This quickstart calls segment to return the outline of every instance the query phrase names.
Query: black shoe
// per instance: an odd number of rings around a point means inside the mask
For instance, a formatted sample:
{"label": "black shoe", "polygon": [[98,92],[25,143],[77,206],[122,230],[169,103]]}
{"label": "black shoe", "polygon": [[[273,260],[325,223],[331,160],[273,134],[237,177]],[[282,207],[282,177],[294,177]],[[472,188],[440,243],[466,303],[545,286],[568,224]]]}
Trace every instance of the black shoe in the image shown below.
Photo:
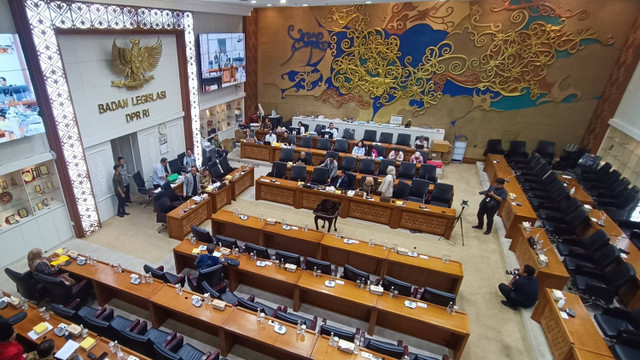
{"label": "black shoe", "polygon": [[117,216],[122,218],[125,216],[122,214],[117,214]]}
{"label": "black shoe", "polygon": [[514,306],[513,306],[508,302],[506,300],[502,300],[501,303],[503,305],[513,310],[517,310],[518,308]]}
{"label": "black shoe", "polygon": [[485,235],[490,235],[491,233],[491,231],[490,230],[486,230],[486,231],[482,233]]}
{"label": "black shoe", "polygon": [[129,213],[125,211],[124,213],[123,211],[123,215],[130,215],[130,213]]}
{"label": "black shoe", "polygon": [[472,227],[472,228],[477,229],[478,229],[482,230],[483,228],[483,226],[477,225],[473,226]]}
{"label": "black shoe", "polygon": [[134,202],[131,201],[126,201],[126,204],[130,204]]}

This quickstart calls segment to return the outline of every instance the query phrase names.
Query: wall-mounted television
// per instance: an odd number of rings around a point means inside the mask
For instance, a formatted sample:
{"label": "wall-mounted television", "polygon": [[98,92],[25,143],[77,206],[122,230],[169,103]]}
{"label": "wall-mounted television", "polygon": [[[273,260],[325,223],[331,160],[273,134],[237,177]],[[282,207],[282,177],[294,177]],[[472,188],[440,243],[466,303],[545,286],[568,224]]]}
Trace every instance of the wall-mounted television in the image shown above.
{"label": "wall-mounted television", "polygon": [[208,34],[199,34],[202,92],[212,91],[220,88],[245,82],[246,78],[245,33],[212,33]]}
{"label": "wall-mounted television", "polygon": [[39,114],[39,110],[33,89],[23,52],[17,34],[0,34],[0,143],[8,142],[14,140],[45,132],[43,121]]}

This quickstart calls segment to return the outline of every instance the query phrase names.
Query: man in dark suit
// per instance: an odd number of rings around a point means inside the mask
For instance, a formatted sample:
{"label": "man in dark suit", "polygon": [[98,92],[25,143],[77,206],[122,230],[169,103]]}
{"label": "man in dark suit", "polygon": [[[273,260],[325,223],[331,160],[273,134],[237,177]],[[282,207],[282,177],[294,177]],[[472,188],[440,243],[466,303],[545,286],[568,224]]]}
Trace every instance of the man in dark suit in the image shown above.
{"label": "man in dark suit", "polygon": [[297,164],[311,165],[312,164],[311,160],[311,156],[307,157],[305,152],[303,151],[302,150],[299,154],[299,155],[295,162]]}
{"label": "man in dark suit", "polygon": [[331,185],[335,187],[336,189],[340,189],[345,191],[349,189],[351,184],[349,178],[345,176],[344,171],[340,170],[338,170],[336,175],[331,181]]}

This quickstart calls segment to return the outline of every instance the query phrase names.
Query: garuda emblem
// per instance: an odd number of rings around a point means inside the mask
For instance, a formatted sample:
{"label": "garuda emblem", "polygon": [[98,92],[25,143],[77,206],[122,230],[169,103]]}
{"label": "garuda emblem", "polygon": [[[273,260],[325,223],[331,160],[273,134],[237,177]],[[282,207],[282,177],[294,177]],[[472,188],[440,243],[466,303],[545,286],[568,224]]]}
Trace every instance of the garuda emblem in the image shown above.
{"label": "garuda emblem", "polygon": [[117,81],[112,81],[112,86],[119,87],[125,87],[130,90],[134,90],[139,89],[155,78],[152,74],[144,75],[154,70],[157,66],[162,53],[162,44],[159,38],[155,45],[149,46],[140,46],[140,39],[134,38],[129,40],[132,45],[131,49],[117,46],[114,38],[112,49],[112,66],[114,71],[118,74],[127,77],[123,80]]}

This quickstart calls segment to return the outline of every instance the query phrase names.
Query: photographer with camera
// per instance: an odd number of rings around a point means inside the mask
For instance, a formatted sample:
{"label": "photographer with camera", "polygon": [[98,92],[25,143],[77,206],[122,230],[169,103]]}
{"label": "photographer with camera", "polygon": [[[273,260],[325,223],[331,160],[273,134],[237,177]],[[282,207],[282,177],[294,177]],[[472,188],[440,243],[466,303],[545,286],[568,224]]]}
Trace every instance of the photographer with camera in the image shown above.
{"label": "photographer with camera", "polygon": [[514,310],[518,310],[518,307],[527,308],[534,306],[538,299],[538,281],[535,276],[535,270],[532,266],[528,264],[512,270],[507,270],[505,274],[513,276],[508,284],[500,283],[498,289],[505,298],[501,303],[506,306]]}
{"label": "photographer with camera", "polygon": [[500,207],[502,202],[507,198],[507,191],[504,189],[505,179],[501,178],[497,178],[494,183],[495,184],[487,189],[487,190],[479,192],[480,195],[484,195],[485,197],[480,203],[477,215],[478,220],[478,224],[472,227],[475,229],[483,229],[484,221],[485,214],[487,218],[487,229],[483,234],[488,236],[491,232],[493,223],[493,219]]}

